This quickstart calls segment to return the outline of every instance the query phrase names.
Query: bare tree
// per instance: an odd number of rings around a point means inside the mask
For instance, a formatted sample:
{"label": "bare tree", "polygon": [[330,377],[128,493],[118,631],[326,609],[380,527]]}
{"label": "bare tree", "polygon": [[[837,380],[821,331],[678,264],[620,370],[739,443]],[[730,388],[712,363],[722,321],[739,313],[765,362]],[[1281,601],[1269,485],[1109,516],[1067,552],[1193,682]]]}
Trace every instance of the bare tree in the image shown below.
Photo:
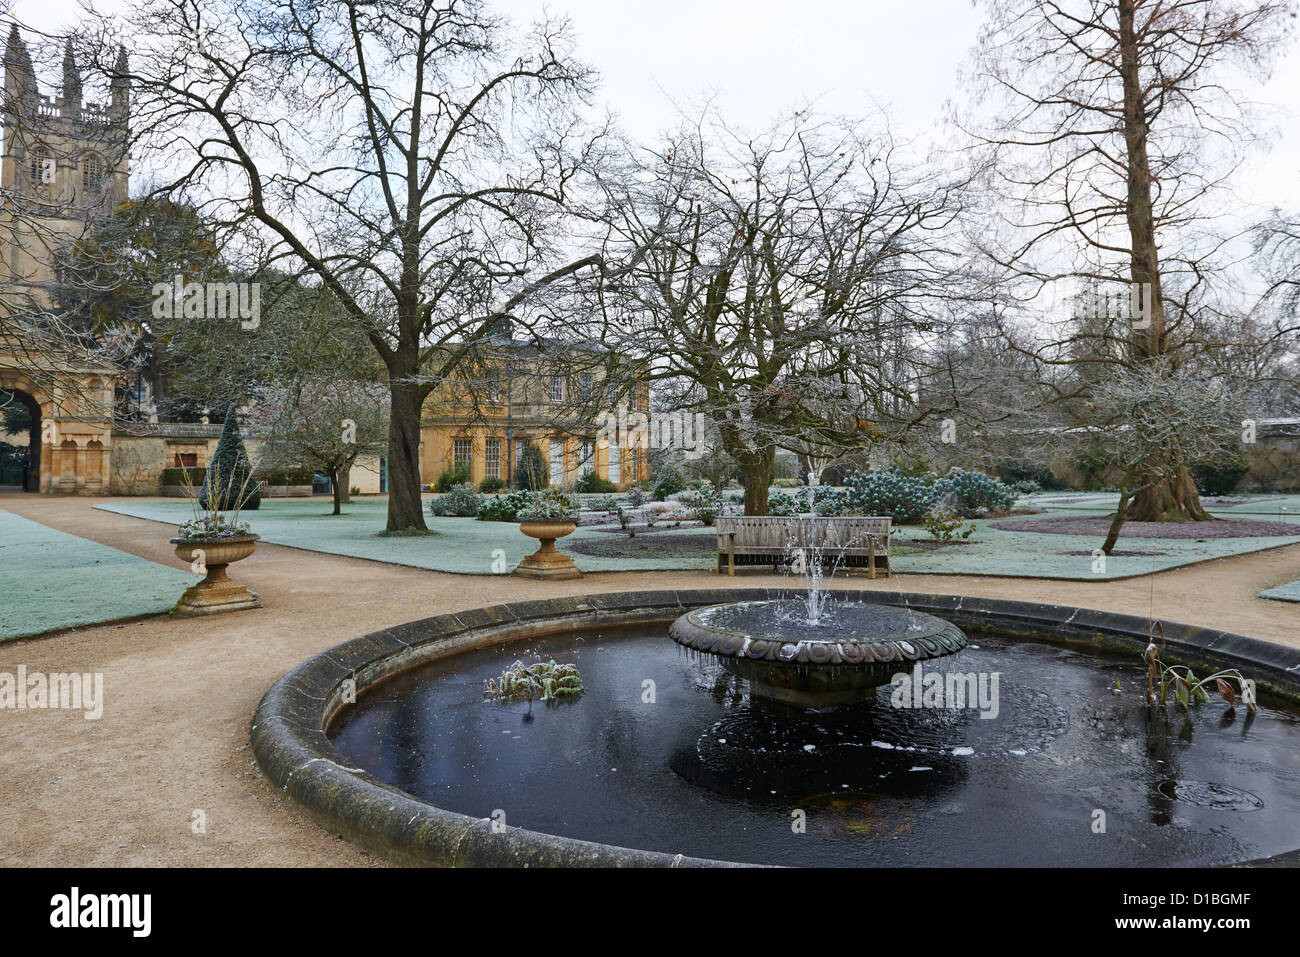
{"label": "bare tree", "polygon": [[[1206,346],[1200,323],[1215,312],[1226,238],[1210,228],[1220,210],[1217,204],[1245,145],[1255,141],[1249,108],[1224,81],[1227,69],[1263,69],[1290,29],[1290,0],[987,0],[988,19],[979,39],[973,79],[980,105],[995,115],[977,139],[988,151],[987,183],[1006,201],[998,208],[1009,231],[984,223],[985,249],[1001,265],[1039,284],[1068,277],[1133,292],[1132,307],[1114,311],[1033,353],[1044,364],[1098,367],[1090,382],[1077,376],[1065,387],[1089,387],[1145,365],[1185,366]],[[1129,519],[1208,519],[1184,461],[1154,482],[1142,482],[1129,507]]]}
{"label": "bare tree", "polygon": [[855,447],[874,430],[911,425],[913,377],[889,361],[902,351],[920,352],[918,336],[935,321],[930,305],[960,278],[942,240],[956,210],[960,184],[908,167],[890,138],[794,113],[757,137],[736,133],[709,112],[658,149],[631,158],[626,175],[606,184],[613,244],[631,264],[613,288],[602,287],[599,313],[606,321],[600,337],[620,353],[647,357],[645,377],[659,385],[661,401],[682,412],[704,414],[725,453],[738,463],[745,479],[745,513],[763,515],[776,451]]}
{"label": "bare tree", "polygon": [[[521,322],[532,296],[553,282],[599,264],[595,257],[568,258],[562,226],[574,183],[598,157],[604,130],[590,130],[577,117],[594,81],[591,71],[574,59],[564,23],[541,23],[522,41],[478,0],[259,0],[145,0],[128,18],[135,52],[128,77],[135,94],[134,126],[141,155],[153,155],[156,168],[181,171],[156,192],[187,192],[209,219],[242,236],[250,262],[316,276],[341,305],[348,321],[363,331],[385,367],[390,393],[388,529],[423,529],[418,455],[422,404],[429,392],[478,352],[502,315]],[[102,54],[114,32],[106,21],[91,43]]]}
{"label": "bare tree", "polygon": [[1248,325],[1248,353],[1254,365],[1252,377],[1264,394],[1257,403],[1266,414],[1293,415],[1300,406],[1300,220],[1286,218],[1277,210],[1255,232],[1256,263],[1268,285]]}
{"label": "bare tree", "polygon": [[1256,229],[1255,236],[1255,247],[1262,271],[1269,284],[1265,296],[1275,302],[1281,317],[1291,320],[1284,332],[1293,335],[1300,332],[1300,220],[1285,217],[1280,210],[1274,210],[1273,214]]}

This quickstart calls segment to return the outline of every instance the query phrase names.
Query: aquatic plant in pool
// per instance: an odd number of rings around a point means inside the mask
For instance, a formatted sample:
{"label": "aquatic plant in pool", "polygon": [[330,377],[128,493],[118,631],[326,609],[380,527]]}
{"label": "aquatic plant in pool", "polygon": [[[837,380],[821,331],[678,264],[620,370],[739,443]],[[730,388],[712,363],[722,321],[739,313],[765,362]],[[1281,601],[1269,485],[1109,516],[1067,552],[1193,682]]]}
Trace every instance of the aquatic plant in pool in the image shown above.
{"label": "aquatic plant in pool", "polygon": [[1186,712],[1192,703],[1210,700],[1205,688],[1213,681],[1217,692],[1228,704],[1230,709],[1235,705],[1238,693],[1233,691],[1231,682],[1235,680],[1242,701],[1251,715],[1257,711],[1255,681],[1245,678],[1238,669],[1225,669],[1198,679],[1188,665],[1167,665],[1159,659],[1157,646],[1152,641],[1143,655],[1147,665],[1147,701],[1149,705],[1165,707],[1171,688],[1178,703]]}
{"label": "aquatic plant in pool", "polygon": [[554,659],[546,662],[539,662],[526,666],[518,659],[496,679],[488,679],[484,691],[484,696],[509,701],[516,701],[540,699],[549,703],[565,698],[576,698],[585,691],[577,667],[572,664],[559,665]]}

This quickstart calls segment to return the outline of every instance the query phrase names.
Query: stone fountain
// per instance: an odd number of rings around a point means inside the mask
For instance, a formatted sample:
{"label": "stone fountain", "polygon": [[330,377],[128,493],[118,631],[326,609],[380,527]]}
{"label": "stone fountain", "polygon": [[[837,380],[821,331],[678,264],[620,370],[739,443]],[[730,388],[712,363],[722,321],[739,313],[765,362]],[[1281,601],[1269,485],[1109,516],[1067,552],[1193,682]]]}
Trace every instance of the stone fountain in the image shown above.
{"label": "stone fountain", "polygon": [[747,602],[710,606],[687,612],[670,625],[670,637],[686,648],[716,657],[725,670],[749,682],[751,694],[807,708],[822,708],[873,697],[877,686],[889,683],[898,672],[910,672],[916,662],[952,654],[966,647],[966,637],[956,625],[935,616],[893,606],[828,601],[816,622],[807,619],[805,601],[796,599]]}
{"label": "stone fountain", "polygon": [[791,546],[792,564],[804,578],[805,594],[802,598],[733,603],[694,609],[675,620],[668,631],[673,640],[690,650],[714,656],[726,671],[749,682],[751,695],[817,710],[868,698],[900,672],[910,672],[916,662],[952,654],[967,646],[965,635],[956,625],[935,616],[895,606],[832,601],[823,581],[824,550]]}

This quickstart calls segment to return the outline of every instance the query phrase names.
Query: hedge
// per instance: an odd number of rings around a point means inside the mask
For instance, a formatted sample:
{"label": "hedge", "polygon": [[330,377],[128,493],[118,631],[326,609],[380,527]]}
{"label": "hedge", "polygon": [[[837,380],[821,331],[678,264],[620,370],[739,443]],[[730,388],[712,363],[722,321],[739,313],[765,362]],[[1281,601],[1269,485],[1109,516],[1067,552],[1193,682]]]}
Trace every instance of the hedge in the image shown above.
{"label": "hedge", "polygon": [[[206,471],[206,467],[195,466],[191,467],[171,467],[163,469],[161,484],[165,486],[188,486],[198,487],[202,484]],[[188,482],[186,477],[188,472]]]}

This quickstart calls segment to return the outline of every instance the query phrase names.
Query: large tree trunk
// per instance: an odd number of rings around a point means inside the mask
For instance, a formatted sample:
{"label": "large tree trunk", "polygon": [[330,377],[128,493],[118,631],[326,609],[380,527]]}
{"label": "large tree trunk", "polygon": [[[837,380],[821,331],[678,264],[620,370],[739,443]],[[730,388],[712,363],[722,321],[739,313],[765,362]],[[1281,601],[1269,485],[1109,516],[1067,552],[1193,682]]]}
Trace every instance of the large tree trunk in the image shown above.
{"label": "large tree trunk", "polygon": [[331,484],[333,491],[333,508],[332,515],[341,515],[341,496],[340,481],[343,476],[340,469],[335,468],[330,471]]}
{"label": "large tree trunk", "polygon": [[760,452],[733,456],[740,465],[745,484],[744,499],[744,514],[748,516],[762,516],[768,514],[768,495],[775,458],[775,449],[767,449]]}
{"label": "large tree trunk", "polygon": [[349,462],[342,465],[339,470],[338,493],[338,499],[343,504],[350,504],[350,474],[352,462]]}
{"label": "large tree trunk", "polygon": [[1138,288],[1139,301],[1150,305],[1149,314],[1143,317],[1145,329],[1134,324],[1132,331],[1134,356],[1141,361],[1154,362],[1165,356],[1167,350],[1158,247],[1155,232],[1155,218],[1148,146],[1147,105],[1141,76],[1134,16],[1135,0],[1119,0],[1120,38],[1120,69],[1123,87],[1123,119],[1126,154],[1126,216],[1130,239],[1130,278]]}
{"label": "large tree trunk", "polygon": [[[1127,219],[1131,243],[1130,265],[1132,282],[1137,284],[1140,302],[1149,303],[1149,312],[1143,318],[1146,328],[1133,328],[1133,355],[1140,362],[1153,363],[1166,359],[1169,353],[1164,309],[1148,147],[1147,111],[1149,107],[1141,75],[1135,22],[1135,0],[1119,0],[1120,64],[1124,95],[1123,114],[1127,164]],[[1181,464],[1172,479],[1156,483],[1136,494],[1129,505],[1126,518],[1131,521],[1203,521],[1213,519],[1201,506],[1196,488],[1185,466]]]}
{"label": "large tree trunk", "polygon": [[1163,522],[1172,521],[1208,521],[1214,519],[1201,505],[1198,491],[1190,474],[1185,467],[1181,467],[1173,478],[1156,484],[1137,493],[1128,506],[1126,520],[1133,521]]}
{"label": "large tree trunk", "polygon": [[387,531],[400,532],[410,529],[428,531],[422,508],[419,457],[421,408],[427,389],[404,376],[393,375],[390,371],[391,408],[388,462],[389,494],[387,521]]}

